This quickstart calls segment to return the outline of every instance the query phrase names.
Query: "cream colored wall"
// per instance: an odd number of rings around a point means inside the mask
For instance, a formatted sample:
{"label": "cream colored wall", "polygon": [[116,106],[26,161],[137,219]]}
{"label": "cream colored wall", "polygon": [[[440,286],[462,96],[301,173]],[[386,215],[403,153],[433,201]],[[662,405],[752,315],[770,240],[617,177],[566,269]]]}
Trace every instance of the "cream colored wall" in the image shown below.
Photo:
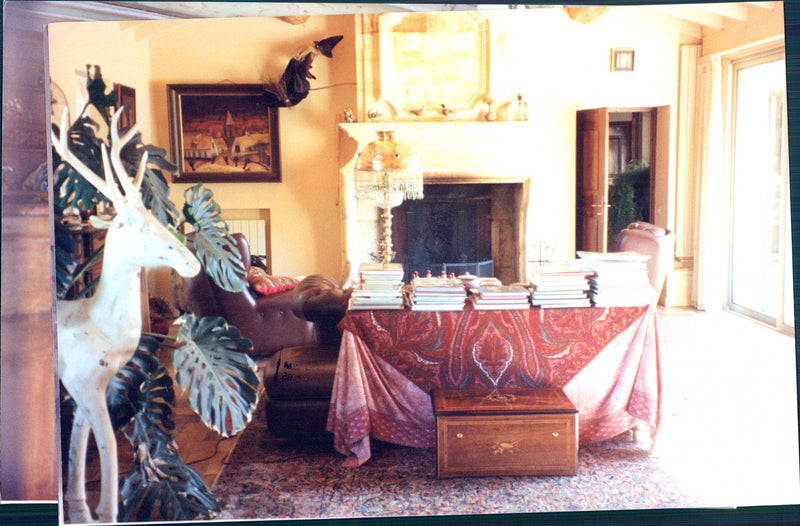
{"label": "cream colored wall", "polygon": [[[303,25],[292,25],[274,18],[203,19],[177,22],[173,29],[153,35],[150,39],[150,74],[149,85],[157,124],[152,141],[162,145],[169,145],[169,130],[167,116],[166,85],[172,83],[258,83],[271,78],[279,78],[291,56],[316,41],[339,33],[346,36],[334,49],[332,60],[320,55],[315,58],[311,71],[315,76],[310,95],[296,106],[279,110],[282,183],[225,183],[207,184],[224,212],[225,208],[270,208],[273,267],[274,274],[297,275],[324,273],[337,277],[341,274],[341,233],[338,208],[337,125],[346,106],[354,106],[354,22],[351,16],[310,17]],[[173,200],[180,201],[187,184],[172,184]]]}
{"label": "cream colored wall", "polygon": [[[491,96],[497,101],[512,99],[516,93],[522,93],[528,101],[531,120],[539,125],[537,134],[531,145],[531,159],[535,171],[551,174],[546,185],[540,184],[531,189],[531,206],[528,224],[528,247],[535,247],[540,239],[558,238],[558,257],[566,258],[575,256],[575,176],[576,110],[599,107],[620,108],[638,108],[676,105],[679,43],[683,37],[681,24],[675,19],[659,16],[651,10],[632,7],[611,10],[591,24],[580,24],[570,19],[564,10],[549,9],[508,12],[489,12],[492,34]],[[615,47],[627,47],[635,49],[635,67],[633,72],[610,72],[610,50]],[[656,217],[665,223],[670,209],[667,193],[668,183],[657,184]],[[671,162],[666,172],[675,177]]]}
{"label": "cream colored wall", "polygon": [[[48,55],[51,80],[61,88],[66,96],[69,105],[71,121],[75,119],[77,112],[81,110],[76,103],[76,93],[79,87],[85,95],[85,77],[79,79],[74,70],[85,71],[85,64],[100,65],[103,77],[110,91],[114,82],[135,88],[137,97],[137,118],[151,114],[150,101],[147,90],[149,71],[149,48],[147,39],[137,39],[132,31],[122,31],[120,22],[68,22],[48,25],[49,43]],[[150,118],[143,123],[142,131],[146,141],[151,135],[149,130],[154,120]],[[55,121],[60,122],[60,114]]]}
{"label": "cream colored wall", "polygon": [[[51,75],[62,87],[75,84],[73,70],[87,63],[100,64],[107,82],[117,81],[137,89],[137,118],[146,118],[142,129],[145,141],[170,150],[166,85],[173,83],[256,83],[279,78],[291,57],[320,39],[339,34],[346,36],[335,48],[332,59],[319,55],[315,59],[311,70],[315,77],[310,95],[295,107],[279,109],[282,183],[227,183],[207,184],[224,212],[225,208],[270,208],[273,263],[274,274],[298,276],[324,272],[337,278],[342,274],[341,233],[338,205],[337,127],[344,108],[355,105],[354,24],[352,16],[310,17],[303,25],[292,25],[274,18],[205,19],[117,23],[60,24],[51,28]],[[149,275],[152,294],[168,296],[168,273],[154,272]],[[186,184],[172,184],[172,199],[181,207]]]}
{"label": "cream colored wall", "polygon": [[[335,48],[333,60],[319,56],[314,60],[312,88],[335,87],[312,91],[308,98],[293,108],[279,110],[283,182],[248,184],[222,183],[209,185],[222,208],[271,208],[274,273],[300,275],[321,272],[338,276],[342,266],[342,238],[339,196],[337,125],[346,106],[356,109],[355,18],[349,15],[312,17],[303,25],[292,25],[273,18],[208,19],[126,23],[59,24],[51,27],[51,73],[72,100],[73,70],[88,62],[102,64],[105,78],[137,88],[137,114],[147,119],[143,128],[146,141],[170,149],[165,86],[170,83],[256,83],[281,74],[289,58],[301,48],[329,35],[344,34],[344,40]],[[535,246],[539,239],[559,238],[560,257],[572,257],[575,246],[575,110],[603,106],[615,108],[670,106],[671,153],[667,180],[656,183],[656,220],[667,225],[674,224],[675,141],[678,95],[679,45],[686,40],[685,26],[648,8],[615,8],[587,26],[570,20],[564,10],[551,9],[483,12],[490,20],[490,95],[497,101],[510,100],[519,92],[528,100],[531,118],[540,131],[531,139],[530,156],[534,171],[551,174],[548,182],[531,189],[527,246]],[[782,33],[782,11],[750,7],[752,23],[705,35],[703,53],[726,50]],[[636,51],[634,72],[614,73],[608,71],[611,47],[631,47]],[[174,184],[172,198],[180,204],[186,184]]]}

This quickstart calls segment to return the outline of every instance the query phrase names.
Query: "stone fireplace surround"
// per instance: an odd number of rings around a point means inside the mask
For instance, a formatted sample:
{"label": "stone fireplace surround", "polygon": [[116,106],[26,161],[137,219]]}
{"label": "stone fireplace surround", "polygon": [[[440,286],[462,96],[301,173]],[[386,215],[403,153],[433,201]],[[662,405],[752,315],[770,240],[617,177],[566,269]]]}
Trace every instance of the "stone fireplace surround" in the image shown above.
{"label": "stone fireplace surround", "polygon": [[344,123],[339,125],[340,196],[343,231],[343,260],[351,263],[351,278],[356,280],[359,263],[370,261],[369,253],[377,250],[379,234],[379,209],[371,203],[355,199],[353,170],[358,152],[377,137],[377,130],[395,130],[397,140],[410,144],[421,157],[425,184],[510,184],[512,197],[505,200],[500,220],[493,221],[492,244],[493,257],[496,261],[495,275],[505,283],[525,281],[528,245],[526,239],[530,202],[530,188],[534,169],[530,161],[534,130],[529,122],[368,122],[364,123]]}

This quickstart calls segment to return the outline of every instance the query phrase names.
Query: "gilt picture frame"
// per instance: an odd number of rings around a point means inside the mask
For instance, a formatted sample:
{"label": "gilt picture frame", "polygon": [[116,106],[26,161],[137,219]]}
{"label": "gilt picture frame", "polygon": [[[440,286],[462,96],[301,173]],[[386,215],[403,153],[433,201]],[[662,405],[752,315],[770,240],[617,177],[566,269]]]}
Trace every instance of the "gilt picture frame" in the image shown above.
{"label": "gilt picture frame", "polygon": [[178,170],[172,177],[173,182],[189,183],[202,182],[281,182],[278,117],[278,108],[265,103],[262,97],[264,86],[257,84],[220,85],[216,84],[169,84],[167,88],[171,153]]}

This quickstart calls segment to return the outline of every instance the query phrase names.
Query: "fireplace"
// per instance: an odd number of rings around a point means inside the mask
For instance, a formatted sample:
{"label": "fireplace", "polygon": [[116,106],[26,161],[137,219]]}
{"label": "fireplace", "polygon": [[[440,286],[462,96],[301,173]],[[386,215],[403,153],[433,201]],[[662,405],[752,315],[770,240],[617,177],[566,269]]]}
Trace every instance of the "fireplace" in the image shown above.
{"label": "fireplace", "polygon": [[462,273],[465,268],[458,263],[491,263],[493,275],[505,283],[526,281],[526,238],[531,177],[530,164],[524,158],[530,147],[529,123],[515,122],[489,123],[469,122],[394,122],[390,123],[340,123],[340,194],[344,236],[343,259],[351,263],[351,278],[356,279],[359,263],[371,261],[370,253],[377,251],[380,234],[379,209],[370,201],[354,199],[353,169],[357,152],[375,138],[377,130],[395,130],[398,139],[414,147],[422,160],[425,184],[425,199],[407,201],[393,209],[393,243],[396,254],[394,261],[404,263],[407,281],[413,271],[439,273],[443,264],[448,264],[448,272]]}
{"label": "fireplace", "polygon": [[453,273],[457,275],[468,273],[481,277],[494,276],[506,283],[518,281],[514,275],[515,253],[513,240],[518,229],[517,216],[514,212],[514,196],[522,191],[522,185],[518,183],[476,183],[472,184],[426,184],[424,191],[425,197],[421,200],[409,200],[393,210],[393,243],[396,254],[395,261],[403,263],[405,272],[404,280],[408,281],[416,270],[423,276],[428,270],[434,275]]}

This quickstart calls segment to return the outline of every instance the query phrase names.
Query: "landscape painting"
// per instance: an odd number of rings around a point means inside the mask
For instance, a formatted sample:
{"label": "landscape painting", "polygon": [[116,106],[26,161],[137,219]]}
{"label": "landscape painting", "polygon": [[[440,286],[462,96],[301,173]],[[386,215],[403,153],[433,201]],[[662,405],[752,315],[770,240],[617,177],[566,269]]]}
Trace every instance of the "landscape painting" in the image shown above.
{"label": "landscape painting", "polygon": [[281,182],[278,135],[278,109],[267,104],[262,96],[264,87],[257,85],[183,85],[168,85],[170,136],[173,158],[178,166],[178,171],[173,177],[173,182]]}

